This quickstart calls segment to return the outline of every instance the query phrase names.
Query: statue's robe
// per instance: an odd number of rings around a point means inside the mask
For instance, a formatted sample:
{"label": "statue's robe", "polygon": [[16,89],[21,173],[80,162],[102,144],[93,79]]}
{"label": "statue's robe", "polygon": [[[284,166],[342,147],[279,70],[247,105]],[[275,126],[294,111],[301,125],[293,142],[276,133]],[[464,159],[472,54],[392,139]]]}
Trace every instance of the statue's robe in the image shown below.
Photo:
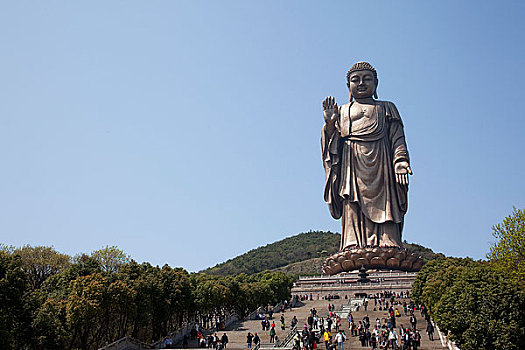
{"label": "statue's robe", "polygon": [[401,119],[398,111],[393,103],[386,101],[377,101],[369,124],[361,130],[352,130],[350,114],[351,102],[340,107],[339,119],[336,123],[336,130],[329,136],[324,126],[321,139],[323,162],[326,174],[324,198],[328,205],[332,216],[336,219],[342,218],[342,228],[341,249],[360,247],[393,246],[402,247],[401,236],[404,217],[407,210],[407,196],[408,186],[398,184],[395,177],[394,166],[396,162],[403,160],[409,162],[409,158]]}

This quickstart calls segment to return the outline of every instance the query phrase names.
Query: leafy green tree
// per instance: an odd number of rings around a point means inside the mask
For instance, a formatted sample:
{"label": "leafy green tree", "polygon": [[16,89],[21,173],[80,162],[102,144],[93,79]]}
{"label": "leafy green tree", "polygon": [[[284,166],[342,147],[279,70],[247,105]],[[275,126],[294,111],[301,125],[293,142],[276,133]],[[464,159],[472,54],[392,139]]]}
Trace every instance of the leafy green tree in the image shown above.
{"label": "leafy green tree", "polygon": [[234,313],[242,317],[261,306],[274,305],[282,300],[291,298],[290,292],[293,282],[292,278],[287,276],[281,272],[271,272],[267,271],[252,275],[240,274],[236,276],[217,276],[202,274],[191,274],[191,278],[193,289],[193,298],[195,303],[196,315],[205,321],[216,315],[229,315]]}
{"label": "leafy green tree", "polygon": [[133,287],[137,294],[135,303],[136,307],[136,313],[133,320],[132,331],[132,336],[145,341],[150,342],[159,338],[163,332],[162,321],[167,303],[164,299],[163,294],[163,286],[161,277],[158,268],[153,267],[148,263],[142,263],[140,267],[139,273],[133,281]]}
{"label": "leafy green tree", "polygon": [[213,314],[221,312],[228,300],[229,292],[228,288],[220,281],[224,278],[201,275],[196,279],[194,279],[195,286],[194,289],[194,298],[197,308],[201,314]]}
{"label": "leafy green tree", "polygon": [[0,348],[5,349],[15,349],[20,346],[17,335],[20,323],[20,315],[24,313],[24,306],[25,302],[24,297],[27,291],[28,281],[28,277],[21,268],[22,264],[20,257],[0,250]]}
{"label": "leafy green tree", "polygon": [[[18,249],[6,250],[11,252],[12,258],[18,261],[17,273],[24,277],[26,287],[21,297],[21,305],[17,308],[13,306],[9,308],[14,315],[9,316],[13,331],[15,348],[27,348],[34,347],[36,343],[38,348],[45,349],[70,348],[73,335],[66,317],[67,299],[70,293],[70,284],[80,276],[89,275],[100,271],[97,262],[85,255],[75,258],[71,265],[69,256],[57,252],[51,247],[34,247],[26,246]],[[2,316],[10,314],[2,312]]]}
{"label": "leafy green tree", "polygon": [[269,284],[253,282],[247,285],[248,290],[247,295],[248,293],[248,300],[252,301],[248,307],[250,312],[254,310],[260,306],[270,305],[273,299],[273,292]]}
{"label": "leafy green tree", "polygon": [[188,273],[184,270],[179,268],[173,269],[167,265],[161,268],[152,266],[148,263],[138,264],[134,261],[122,266],[117,278],[125,281],[131,286],[135,294],[134,301],[134,310],[129,310],[128,321],[128,327],[133,337],[148,342],[155,341],[182,324],[184,317],[193,310],[192,289]]}
{"label": "leafy green tree", "polygon": [[43,292],[48,298],[57,299],[57,300],[66,298],[70,291],[70,282],[80,277],[102,272],[99,265],[98,261],[85,254],[81,254],[73,258],[73,263],[68,267],[62,270],[61,272],[51,276],[45,280],[41,287]]}
{"label": "leafy green tree", "polygon": [[443,289],[441,297],[433,309],[434,317],[442,329],[450,330],[452,339],[456,341],[459,347],[466,350],[489,349],[521,349],[525,348],[524,335],[523,307],[525,299],[518,291],[517,286],[492,270],[489,266],[483,263],[475,263],[468,266],[455,267],[455,277],[449,288]]}
{"label": "leafy green tree", "polygon": [[443,331],[450,331],[451,337],[462,350],[497,349],[520,349],[525,348],[524,294],[519,292],[518,285],[492,269],[487,262],[473,261],[469,259],[449,258],[428,262],[418,274],[414,283],[412,295],[416,300],[423,303],[427,306],[432,317]]}
{"label": "leafy green tree", "polygon": [[109,284],[106,294],[106,298],[104,306],[104,318],[103,322],[105,331],[104,340],[110,342],[123,337],[128,333],[130,322],[133,318],[135,314],[135,305],[137,294],[137,292],[129,281],[124,279],[117,279]]}
{"label": "leafy green tree", "polygon": [[130,261],[130,257],[123,251],[119,249],[115,246],[107,246],[101,249],[96,250],[91,253],[91,257],[98,261],[102,271],[106,272],[110,272],[117,273],[121,267]]}
{"label": "leafy green tree", "polygon": [[8,254],[12,254],[16,248],[15,247],[11,245],[7,245],[0,243],[0,251],[2,251]]}
{"label": "leafy green tree", "polygon": [[513,213],[505,218],[502,223],[497,224],[492,227],[493,234],[498,240],[491,248],[487,256],[495,270],[508,276],[521,285],[522,289],[525,289],[525,210],[514,208]]}
{"label": "leafy green tree", "polygon": [[58,252],[52,247],[39,246],[33,247],[27,245],[14,250],[14,254],[20,255],[23,270],[28,274],[29,282],[33,289],[38,289],[46,279],[53,275],[58,273],[69,266],[71,260],[69,256]]}
{"label": "leafy green tree", "polygon": [[49,298],[42,305],[38,310],[33,322],[33,327],[37,335],[35,341],[37,349],[65,349],[70,347],[72,335],[66,321],[66,301],[64,300],[53,299]]}
{"label": "leafy green tree", "polygon": [[474,263],[472,259],[454,258],[443,259],[434,260],[427,262],[418,273],[412,287],[412,297],[416,300],[423,302],[430,310],[441,297],[445,288],[449,287],[455,279],[456,267],[469,265]]}
{"label": "leafy green tree", "polygon": [[83,350],[91,348],[91,345],[99,343],[101,339],[100,328],[102,324],[101,320],[103,315],[108,283],[107,279],[99,273],[95,273],[87,276],[82,276],[71,282],[70,292],[67,298],[65,307],[66,319],[73,335],[71,340],[73,347],[78,347]]}
{"label": "leafy green tree", "polygon": [[257,275],[256,277],[259,278],[260,283],[267,286],[271,291],[269,303],[274,305],[286,299],[287,300],[291,298],[291,288],[293,285],[293,279],[285,274],[281,272],[264,272]]}
{"label": "leafy green tree", "polygon": [[183,268],[172,268],[165,264],[160,271],[160,276],[163,286],[163,296],[166,303],[166,313],[163,322],[162,327],[164,331],[163,335],[172,330],[182,325],[183,319],[186,311],[193,306],[190,281],[189,280],[189,274]]}

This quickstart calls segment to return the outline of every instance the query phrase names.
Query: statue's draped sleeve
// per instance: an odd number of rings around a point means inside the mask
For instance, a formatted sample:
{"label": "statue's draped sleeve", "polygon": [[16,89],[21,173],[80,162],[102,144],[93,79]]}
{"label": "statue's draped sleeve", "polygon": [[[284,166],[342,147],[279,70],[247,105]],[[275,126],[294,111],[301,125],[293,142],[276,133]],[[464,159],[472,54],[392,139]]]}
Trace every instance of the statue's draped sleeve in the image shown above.
{"label": "statue's draped sleeve", "polygon": [[398,111],[395,105],[391,102],[384,102],[385,113],[388,121],[389,121],[389,135],[391,142],[393,161],[394,164],[400,161],[406,161],[410,163],[409,156],[406,144],[402,121]]}
{"label": "statue's draped sleeve", "polygon": [[[384,102],[385,112],[387,119],[389,122],[389,137],[391,145],[393,167],[398,161],[405,161],[410,164],[409,156],[405,140],[405,137],[402,120],[396,107],[392,102]],[[400,208],[403,214],[406,213],[408,205],[408,198],[407,194],[408,190],[408,186],[396,183],[397,200]]]}
{"label": "statue's draped sleeve", "polygon": [[337,126],[329,136],[325,125],[322,130],[321,141],[323,164],[325,171],[325,176],[324,199],[327,203],[332,217],[336,219],[341,219],[343,208],[343,203],[342,198],[338,195],[340,178],[339,173],[340,169],[342,141]]}

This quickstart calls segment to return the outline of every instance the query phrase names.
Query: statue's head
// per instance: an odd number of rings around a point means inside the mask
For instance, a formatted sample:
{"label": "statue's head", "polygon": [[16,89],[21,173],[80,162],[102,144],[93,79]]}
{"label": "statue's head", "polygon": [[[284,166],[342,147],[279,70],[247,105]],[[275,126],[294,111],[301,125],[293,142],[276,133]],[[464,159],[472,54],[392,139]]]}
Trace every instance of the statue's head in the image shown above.
{"label": "statue's head", "polygon": [[373,97],[377,99],[377,90],[378,82],[377,73],[374,67],[369,62],[356,62],[350,69],[347,74],[347,85],[350,92],[350,101],[354,98],[366,98]]}

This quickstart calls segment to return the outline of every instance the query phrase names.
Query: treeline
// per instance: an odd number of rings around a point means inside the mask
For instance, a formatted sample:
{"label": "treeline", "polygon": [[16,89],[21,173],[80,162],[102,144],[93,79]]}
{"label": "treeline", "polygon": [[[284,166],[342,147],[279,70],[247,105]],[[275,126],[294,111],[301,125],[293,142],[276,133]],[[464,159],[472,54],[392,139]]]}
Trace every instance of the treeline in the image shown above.
{"label": "treeline", "polygon": [[94,349],[127,335],[148,343],[158,340],[187,322],[197,321],[205,325],[217,316],[225,317],[235,314],[241,317],[260,306],[271,305],[290,297],[290,291],[293,281],[282,272],[263,272],[249,276],[242,274],[235,276],[212,276],[204,274],[189,273],[181,268],[152,266],[148,263],[139,264],[115,247],[107,247],[88,255],[84,254],[73,258],[60,253],[49,247],[26,247],[15,249],[3,246],[0,250],[0,349]]}
{"label": "treeline", "polygon": [[525,349],[525,210],[514,209],[513,213],[504,219],[502,223],[492,226],[493,234],[498,240],[491,248],[488,255],[489,261],[473,261],[472,259],[452,258],[441,259],[428,262],[417,275],[412,291],[412,297],[426,305],[432,317],[443,332],[450,333],[450,337],[461,350],[498,349]]}
{"label": "treeline", "polygon": [[525,349],[525,302],[524,293],[520,291],[519,285],[496,271],[486,262],[457,258],[449,258],[428,262],[417,275],[412,291],[412,297],[427,306],[431,316],[445,334],[450,330],[450,337],[461,350],[495,349]]}

